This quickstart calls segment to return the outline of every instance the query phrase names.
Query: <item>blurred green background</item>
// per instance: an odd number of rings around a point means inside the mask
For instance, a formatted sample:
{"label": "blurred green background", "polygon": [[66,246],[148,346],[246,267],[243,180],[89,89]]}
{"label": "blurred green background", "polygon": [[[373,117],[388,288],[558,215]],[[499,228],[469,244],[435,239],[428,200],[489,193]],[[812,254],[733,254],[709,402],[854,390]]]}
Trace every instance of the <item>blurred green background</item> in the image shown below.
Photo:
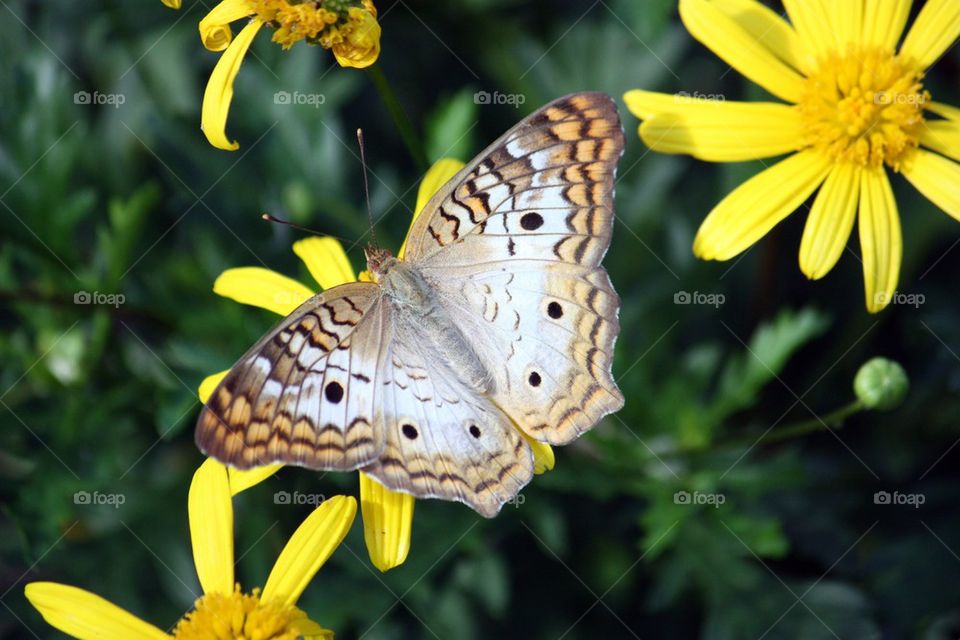
{"label": "blurred green background", "polygon": [[[578,90],[603,90],[618,99],[628,139],[616,193],[618,219],[606,264],[624,303],[615,371],[627,406],[579,442],[557,451],[556,470],[534,480],[518,503],[488,522],[457,503],[418,502],[411,556],[405,565],[382,576],[368,563],[359,522],[307,591],[300,606],[343,638],[907,638],[944,639],[960,637],[960,523],[956,517],[960,424],[960,299],[957,295],[960,227],[895,177],[906,244],[900,289],[923,304],[894,305],[876,317],[865,313],[857,240],[824,282],[807,282],[796,265],[804,214],[794,215],[741,258],[728,263],[699,263],[689,250],[696,227],[715,202],[761,165],[714,165],[647,152],[620,97],[630,87],[721,94],[732,100],[765,96],[687,35],[671,1],[462,0],[455,3],[378,1],[383,29],[382,68],[432,161],[445,154],[468,159],[522,117],[553,98]],[[85,586],[166,629],[190,608],[196,588],[185,513],[189,479],[202,458],[193,445],[197,385],[206,374],[226,368],[276,320],[271,314],[216,297],[210,289],[218,273],[232,266],[263,265],[310,282],[290,246],[302,233],[259,220],[265,210],[349,241],[354,267],[361,267],[367,224],[354,129],[364,128],[380,244],[397,248],[407,227],[421,168],[409,155],[368,72],[339,69],[329,53],[302,44],[285,53],[261,33],[239,75],[228,133],[242,148],[231,154],[209,147],[198,128],[201,93],[217,55],[201,48],[196,25],[211,5],[187,0],[179,13],[147,0],[4,1],[0,2],[0,590],[0,638],[60,638],[23,599],[24,582],[45,579]],[[310,507],[273,504],[274,491],[357,494],[356,473],[320,475],[290,468],[236,499],[239,578],[247,586],[262,584],[277,552]],[[852,402],[856,369],[876,354],[899,360],[911,378],[910,395],[895,411],[858,413],[829,431],[819,419]],[[956,46],[933,70],[926,83],[938,100],[960,105]],[[75,504],[77,491],[124,494],[122,507]],[[323,94],[323,105],[274,103],[278,91]],[[875,503],[877,491],[923,496],[920,507]],[[522,105],[475,103],[478,90],[524,96]],[[123,96],[123,105],[76,103],[80,91]],[[124,296],[123,304],[75,304],[78,292]],[[682,292],[710,295],[722,304],[677,304]],[[693,504],[677,492],[712,497],[713,504]]]}

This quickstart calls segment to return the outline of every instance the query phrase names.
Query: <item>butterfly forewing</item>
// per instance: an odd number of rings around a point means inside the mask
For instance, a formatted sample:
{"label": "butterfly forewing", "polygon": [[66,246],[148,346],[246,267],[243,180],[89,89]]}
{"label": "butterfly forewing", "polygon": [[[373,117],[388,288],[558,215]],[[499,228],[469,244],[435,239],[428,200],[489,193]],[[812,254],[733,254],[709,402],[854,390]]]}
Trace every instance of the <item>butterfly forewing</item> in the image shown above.
{"label": "butterfly forewing", "polygon": [[[422,260],[475,231],[485,231],[492,213],[510,212],[514,214],[498,223],[503,228],[514,222],[529,231],[547,232],[534,216],[523,218],[526,213],[552,208],[559,223],[568,222],[561,230],[581,234],[571,246],[561,245],[561,251],[590,256],[597,265],[609,244],[611,229],[613,177],[616,164],[623,151],[623,133],[614,103],[608,96],[598,93],[582,93],[557,100],[528,117],[491,145],[435,194],[416,221],[408,239],[406,259],[412,262]],[[605,207],[608,216],[595,216],[591,211]]]}
{"label": "butterfly forewing", "polygon": [[321,293],[299,307],[254,346],[233,367],[208,400],[199,418],[195,441],[203,452],[241,470],[276,462],[325,469],[355,469],[377,458],[385,444],[383,434],[374,417],[379,410],[378,372],[392,334],[388,306],[382,303],[380,287],[371,283],[351,283]]}
{"label": "butterfly forewing", "polygon": [[623,134],[613,101],[601,94],[577,94],[550,104],[506,134],[431,201],[414,231],[424,231],[408,244],[408,255],[436,284],[440,297],[458,322],[469,328],[475,350],[491,363],[496,385],[491,397],[534,439],[563,445],[594,426],[601,417],[622,407],[623,398],[611,375],[613,348],[619,329],[619,299],[600,263],[609,245],[613,222],[613,193],[616,164],[623,150]]}

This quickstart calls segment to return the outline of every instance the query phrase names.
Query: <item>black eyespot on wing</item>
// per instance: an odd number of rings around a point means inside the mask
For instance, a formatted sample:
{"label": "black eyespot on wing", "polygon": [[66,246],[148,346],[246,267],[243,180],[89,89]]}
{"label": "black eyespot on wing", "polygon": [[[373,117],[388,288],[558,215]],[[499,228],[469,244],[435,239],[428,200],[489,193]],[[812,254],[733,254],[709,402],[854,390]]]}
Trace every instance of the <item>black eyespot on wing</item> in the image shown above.
{"label": "black eyespot on wing", "polygon": [[520,220],[521,227],[526,230],[532,231],[537,229],[543,225],[544,221],[542,216],[539,213],[531,212],[523,215]]}
{"label": "black eyespot on wing", "polygon": [[419,435],[418,431],[414,425],[408,424],[404,424],[401,426],[401,430],[404,436],[411,440],[415,440]]}
{"label": "black eyespot on wing", "polygon": [[529,374],[528,381],[530,385],[536,387],[540,385],[542,381],[541,377],[539,373],[534,371]]}
{"label": "black eyespot on wing", "polygon": [[547,308],[547,312],[550,317],[554,319],[560,319],[563,315],[563,310],[560,304],[555,301],[553,301],[548,304]]}
{"label": "black eyespot on wing", "polygon": [[328,401],[334,404],[338,404],[343,398],[344,394],[344,390],[342,386],[339,382],[334,381],[327,384],[325,388],[325,396]]}
{"label": "black eyespot on wing", "polygon": [[469,433],[475,438],[480,438],[481,434],[481,431],[478,426],[474,424],[475,425],[470,425],[469,429]]}

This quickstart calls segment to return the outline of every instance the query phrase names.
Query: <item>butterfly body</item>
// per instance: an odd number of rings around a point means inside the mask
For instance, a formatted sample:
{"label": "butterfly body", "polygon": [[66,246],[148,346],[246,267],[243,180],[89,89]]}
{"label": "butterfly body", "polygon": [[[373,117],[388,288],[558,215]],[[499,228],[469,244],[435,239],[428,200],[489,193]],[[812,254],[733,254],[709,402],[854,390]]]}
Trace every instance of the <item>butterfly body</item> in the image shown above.
{"label": "butterfly body", "polygon": [[455,324],[438,295],[437,287],[428,282],[415,266],[392,257],[367,265],[382,287],[383,295],[393,307],[393,312],[399,335],[409,336],[406,341],[419,345],[421,350],[427,353],[431,362],[444,364],[449,375],[454,375],[464,384],[478,393],[490,392],[492,377],[487,368],[473,349],[460,327]]}
{"label": "butterfly body", "polygon": [[521,122],[473,160],[435,194],[411,228],[401,260],[380,249],[367,249],[368,267],[376,282],[349,283],[324,291],[296,309],[237,362],[208,401],[198,420],[196,439],[202,452],[241,469],[278,462],[326,470],[360,469],[393,490],[463,502],[489,518],[518,493],[533,475],[533,455],[526,438],[557,445],[567,444],[624,404],[611,372],[614,345],[619,329],[619,299],[600,263],[609,244],[613,225],[613,181],[624,138],[613,101],[601,94],[583,93],[556,100]]}

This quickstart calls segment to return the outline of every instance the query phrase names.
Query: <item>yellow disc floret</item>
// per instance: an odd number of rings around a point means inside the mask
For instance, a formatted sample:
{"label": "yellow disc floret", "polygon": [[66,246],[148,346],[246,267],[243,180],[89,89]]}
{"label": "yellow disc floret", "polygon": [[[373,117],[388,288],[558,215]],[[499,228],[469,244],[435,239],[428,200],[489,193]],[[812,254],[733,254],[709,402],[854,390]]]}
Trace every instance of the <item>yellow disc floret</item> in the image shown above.
{"label": "yellow disc floret", "polygon": [[258,18],[275,29],[272,39],[286,49],[302,40],[328,49],[346,45],[354,49],[371,50],[375,48],[379,52],[379,26],[376,22],[376,10],[371,0],[249,0]]}
{"label": "yellow disc floret", "polygon": [[860,166],[878,166],[885,164],[897,172],[906,156],[918,146],[925,104],[930,100],[930,94],[922,88],[922,72],[886,51],[850,49],[846,54],[833,54],[823,59],[816,70],[805,80],[804,95],[798,106],[804,122],[804,145],[825,152],[832,160],[850,162]]}
{"label": "yellow disc floret", "polygon": [[261,602],[258,589],[251,594],[243,594],[237,584],[235,590],[231,595],[213,592],[203,596],[196,601],[194,610],[189,613],[178,623],[173,632],[174,640],[296,640],[313,629],[315,624],[307,618],[306,614],[296,607],[277,603]]}

